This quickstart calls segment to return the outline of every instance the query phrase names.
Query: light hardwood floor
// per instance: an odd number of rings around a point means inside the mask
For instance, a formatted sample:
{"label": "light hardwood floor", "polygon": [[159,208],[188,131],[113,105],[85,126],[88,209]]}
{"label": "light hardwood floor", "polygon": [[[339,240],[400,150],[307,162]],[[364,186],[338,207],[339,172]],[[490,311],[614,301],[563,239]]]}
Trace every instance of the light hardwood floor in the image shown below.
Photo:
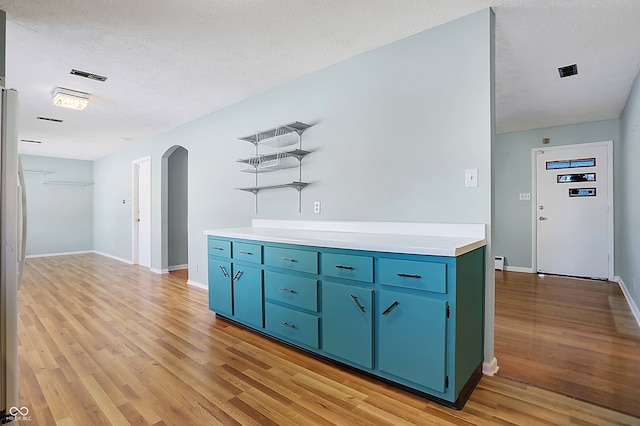
{"label": "light hardwood floor", "polygon": [[553,390],[576,398],[640,417],[640,330],[617,283],[555,276],[496,271],[495,351],[500,367],[499,375],[540,387]]}
{"label": "light hardwood floor", "polygon": [[207,308],[207,291],[187,286],[183,278],[157,275],[144,269],[92,254],[28,259],[22,288],[19,293],[19,372],[21,405],[29,408],[30,425],[149,425],[406,425],[507,425],[580,425],[639,424],[639,419],[498,376],[483,377],[463,410],[455,411],[317,359],[216,318]]}

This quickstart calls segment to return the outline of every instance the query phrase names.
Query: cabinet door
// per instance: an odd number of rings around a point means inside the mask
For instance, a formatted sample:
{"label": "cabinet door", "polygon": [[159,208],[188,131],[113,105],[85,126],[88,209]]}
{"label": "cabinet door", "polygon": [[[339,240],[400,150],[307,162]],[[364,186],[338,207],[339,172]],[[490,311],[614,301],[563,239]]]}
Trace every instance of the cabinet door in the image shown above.
{"label": "cabinet door", "polygon": [[378,365],[380,370],[398,377],[441,392],[445,391],[446,328],[447,324],[446,313],[446,301],[412,293],[384,290],[380,290],[378,308]]}
{"label": "cabinet door", "polygon": [[263,292],[262,269],[235,264],[233,266],[233,297],[234,315],[236,319],[243,321],[262,328],[263,326]]}
{"label": "cabinet door", "polygon": [[324,351],[369,369],[373,368],[373,289],[333,283],[325,281],[322,285],[322,312],[323,330],[322,339]]}
{"label": "cabinet door", "polygon": [[209,309],[217,313],[228,316],[233,315],[232,306],[232,298],[231,275],[232,271],[230,262],[209,258],[208,263],[209,305]]}

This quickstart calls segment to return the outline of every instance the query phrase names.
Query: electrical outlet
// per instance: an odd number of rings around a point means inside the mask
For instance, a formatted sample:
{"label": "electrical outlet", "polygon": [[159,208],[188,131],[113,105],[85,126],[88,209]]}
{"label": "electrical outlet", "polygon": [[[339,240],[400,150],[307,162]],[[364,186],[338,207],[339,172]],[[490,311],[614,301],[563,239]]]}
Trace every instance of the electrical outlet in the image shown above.
{"label": "electrical outlet", "polygon": [[527,201],[531,200],[531,194],[529,193],[520,193],[519,196],[519,200],[523,201]]}
{"label": "electrical outlet", "polygon": [[195,272],[198,272],[199,266],[198,262],[196,262],[195,267]]}
{"label": "electrical outlet", "polygon": [[313,206],[313,210],[315,214],[319,214],[321,210],[321,202],[319,201],[315,201]]}

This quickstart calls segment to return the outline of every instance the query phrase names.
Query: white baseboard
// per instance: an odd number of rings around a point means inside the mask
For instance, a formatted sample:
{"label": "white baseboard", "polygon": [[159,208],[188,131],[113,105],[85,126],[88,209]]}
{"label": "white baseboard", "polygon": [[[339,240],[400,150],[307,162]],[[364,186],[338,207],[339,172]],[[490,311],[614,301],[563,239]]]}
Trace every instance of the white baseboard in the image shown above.
{"label": "white baseboard", "polygon": [[157,274],[167,274],[169,273],[169,269],[162,269],[154,268],[150,268],[150,271]]}
{"label": "white baseboard", "polygon": [[491,376],[495,375],[498,371],[499,370],[499,366],[497,364],[497,359],[494,357],[491,361],[487,362],[483,362],[482,367],[482,371],[484,375]]}
{"label": "white baseboard", "polygon": [[208,286],[197,282],[196,281],[188,280],[187,283],[189,285],[199,288],[203,289],[208,290]]}
{"label": "white baseboard", "polygon": [[504,269],[504,270],[514,272],[531,273],[535,273],[535,271],[533,269],[533,268],[510,266],[506,266]]}
{"label": "white baseboard", "polygon": [[172,272],[174,271],[188,269],[188,264],[182,264],[180,265],[169,266],[167,271]]}
{"label": "white baseboard", "polygon": [[621,277],[615,275],[613,281],[618,283],[625,297],[635,319],[640,327],[640,311],[623,281]]}
{"label": "white baseboard", "polygon": [[131,265],[134,263],[130,260],[119,257],[113,255],[98,251],[93,250],[91,252],[96,254],[110,258],[127,264]]}
{"label": "white baseboard", "polygon": [[89,250],[85,251],[63,252],[50,253],[36,254],[26,255],[25,258],[31,258],[46,257],[59,256],[70,255],[81,254],[92,253],[95,251]]}

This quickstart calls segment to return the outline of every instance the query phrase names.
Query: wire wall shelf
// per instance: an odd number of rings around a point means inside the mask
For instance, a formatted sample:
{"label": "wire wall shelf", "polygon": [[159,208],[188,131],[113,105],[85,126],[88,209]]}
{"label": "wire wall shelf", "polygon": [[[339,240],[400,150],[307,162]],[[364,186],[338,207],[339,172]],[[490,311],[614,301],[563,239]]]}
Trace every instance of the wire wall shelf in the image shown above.
{"label": "wire wall shelf", "polygon": [[[296,121],[285,125],[281,125],[267,130],[259,131],[251,135],[239,138],[240,140],[252,143],[255,147],[255,153],[249,157],[236,160],[238,164],[238,171],[255,175],[255,185],[250,187],[235,188],[237,189],[255,194],[255,212],[258,213],[258,191],[285,188],[295,188],[298,193],[298,211],[301,212],[301,190],[310,183],[302,182],[302,158],[311,153],[302,149],[302,133],[312,125]],[[298,179],[292,182],[272,185],[259,185],[258,175],[263,173],[274,172],[279,170],[297,168],[298,168]],[[297,144],[297,149],[292,147]]]}

